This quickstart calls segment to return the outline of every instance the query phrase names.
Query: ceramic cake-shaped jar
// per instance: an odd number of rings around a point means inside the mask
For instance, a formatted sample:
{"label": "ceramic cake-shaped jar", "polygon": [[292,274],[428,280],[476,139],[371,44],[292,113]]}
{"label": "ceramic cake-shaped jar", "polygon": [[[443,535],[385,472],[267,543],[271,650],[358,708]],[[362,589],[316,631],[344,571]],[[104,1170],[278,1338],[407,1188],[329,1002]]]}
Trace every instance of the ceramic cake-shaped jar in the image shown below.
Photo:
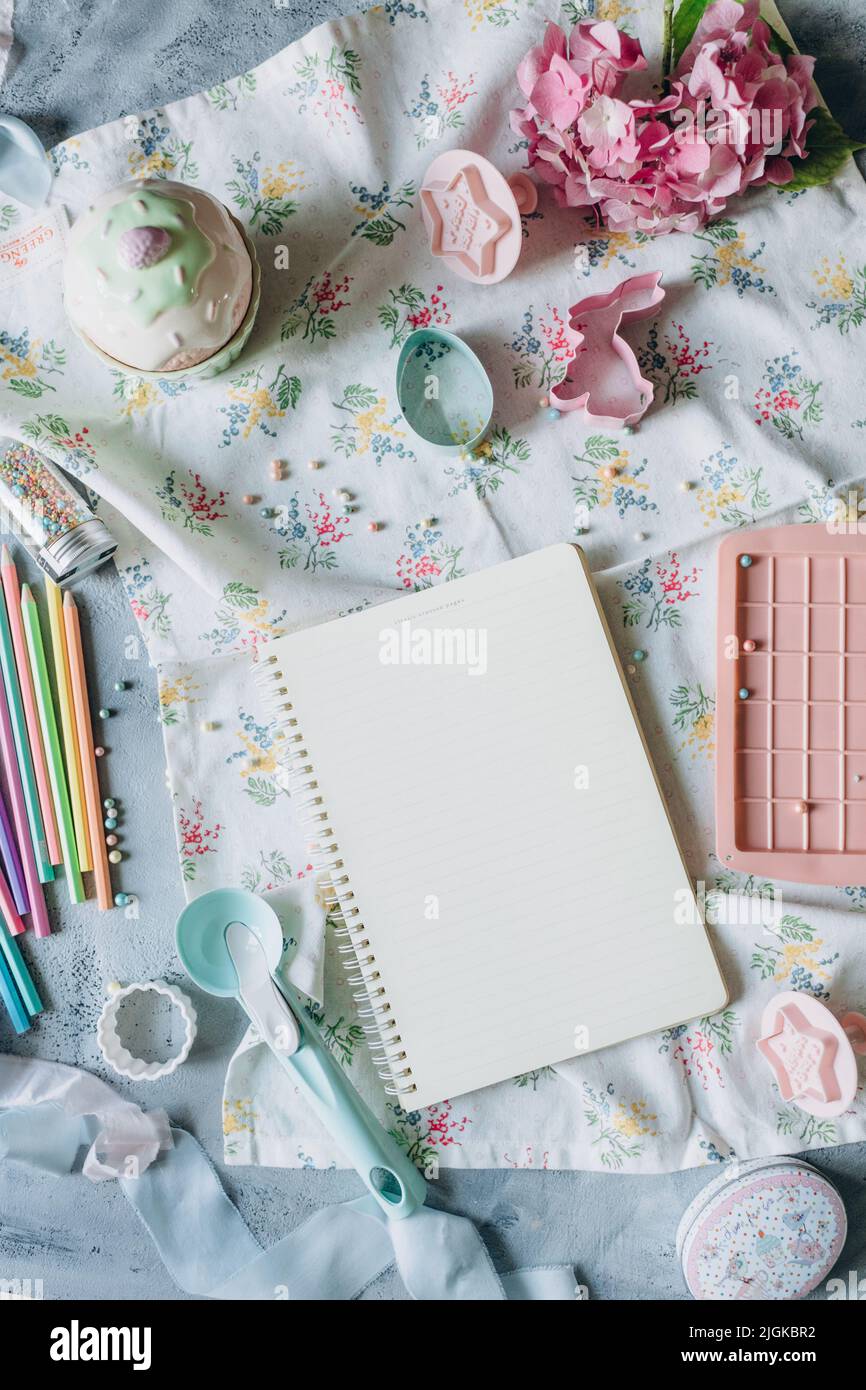
{"label": "ceramic cake-shaped jar", "polygon": [[258,303],[258,268],[251,243],[226,208],[206,191],[166,180],[129,181],[102,195],[73,225],[64,270],[64,297],[67,314],[82,340],[115,369],[131,373],[214,375],[237,357],[251,330]]}

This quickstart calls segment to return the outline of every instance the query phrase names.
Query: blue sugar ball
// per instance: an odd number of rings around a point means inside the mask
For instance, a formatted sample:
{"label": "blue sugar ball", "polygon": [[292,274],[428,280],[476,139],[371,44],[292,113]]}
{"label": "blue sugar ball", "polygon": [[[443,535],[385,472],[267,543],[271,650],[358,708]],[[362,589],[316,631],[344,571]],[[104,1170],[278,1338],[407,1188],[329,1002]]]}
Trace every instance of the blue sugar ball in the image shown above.
{"label": "blue sugar ball", "polygon": [[562,413],[554,407],[550,407],[546,412],[548,420],[554,421],[558,420]]}
{"label": "blue sugar ball", "polygon": [[740,555],[739,561],[740,567],[747,568],[752,565],[753,561],[751,556],[747,554]]}
{"label": "blue sugar ball", "polygon": [[120,680],[114,683],[114,687],[115,691],[120,692],[127,690],[127,681]]}
{"label": "blue sugar ball", "polygon": [[750,696],[750,692],[748,688],[743,687],[739,689],[738,695],[741,700],[747,700]]}
{"label": "blue sugar ball", "polygon": [[104,827],[111,832],[117,828],[118,821],[113,815],[104,819]]}
{"label": "blue sugar ball", "polygon": [[103,805],[106,810],[111,810],[116,807],[116,802],[114,798],[109,797],[104,799]]}
{"label": "blue sugar ball", "polygon": [[645,660],[647,654],[645,650],[641,649],[635,649],[632,653],[632,659],[637,662],[641,662]]}
{"label": "blue sugar ball", "polygon": [[130,896],[124,892],[118,892],[114,898],[115,905],[119,907],[123,907],[129,904],[130,900]]}

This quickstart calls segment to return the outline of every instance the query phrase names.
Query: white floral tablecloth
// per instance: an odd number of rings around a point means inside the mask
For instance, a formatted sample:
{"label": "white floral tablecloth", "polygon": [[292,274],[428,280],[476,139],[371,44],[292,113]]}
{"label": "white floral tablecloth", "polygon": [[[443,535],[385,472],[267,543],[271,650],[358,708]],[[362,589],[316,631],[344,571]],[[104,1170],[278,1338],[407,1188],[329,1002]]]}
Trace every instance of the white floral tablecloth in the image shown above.
{"label": "white floral tablecloth", "polygon": [[[763,1004],[779,988],[803,988],[841,1008],[866,1006],[865,892],[788,888],[769,931],[753,910],[760,885],[726,871],[712,856],[714,547],[729,528],[827,517],[863,470],[863,350],[866,345],[866,195],[854,165],[830,187],[794,195],[762,189],[706,230],[652,241],[588,231],[542,194],[517,269],[503,285],[481,288],[456,279],[429,255],[418,208],[418,184],[432,156],[457,144],[484,152],[508,173],[523,163],[508,121],[517,61],[557,13],[522,0],[388,0],[365,15],[323,26],[253,71],[160,111],[134,114],[57,146],[52,204],[76,215],[102,190],[131,175],[171,177],[208,187],[247,225],[263,267],[263,304],[250,345],[229,374],[200,384],[137,381],[109,372],[79,348],[62,312],[59,265],[15,278],[0,289],[0,420],[3,430],[34,442],[87,483],[121,542],[119,570],[158,676],[181,871],[190,894],[228,883],[281,894],[299,907],[294,975],[351,1078],[422,1165],[576,1167],[648,1172],[864,1138],[863,1094],[838,1122],[819,1122],[782,1103],[752,1046]],[[303,841],[277,775],[278,742],[250,681],[250,660],[278,633],[570,538],[580,528],[619,647],[648,652],[632,676],[637,702],[694,875],[706,885],[732,1002],[721,1014],[410,1114],[386,1102],[368,1059],[315,894]],[[634,273],[661,268],[668,294],[656,322],[630,331],[657,400],[634,436],[588,429],[575,415],[551,423],[536,403],[565,368],[567,306]],[[431,455],[400,421],[393,380],[399,347],[414,326],[437,323],[464,335],[489,367],[497,396],[493,433],[472,458]],[[248,1036],[230,1068],[224,1104],[228,1161],[327,1166],[339,1156],[261,1046]],[[640,36],[652,64],[660,50],[661,4],[597,0],[598,12]],[[595,11],[591,2],[561,5],[563,24]],[[620,834],[624,873],[633,829],[624,806]],[[405,810],[425,794],[406,768]],[[269,460],[287,460],[286,480],[271,482]],[[355,495],[356,512],[333,498],[340,488]],[[272,517],[241,500],[258,493]],[[12,208],[13,235],[29,218]]]}

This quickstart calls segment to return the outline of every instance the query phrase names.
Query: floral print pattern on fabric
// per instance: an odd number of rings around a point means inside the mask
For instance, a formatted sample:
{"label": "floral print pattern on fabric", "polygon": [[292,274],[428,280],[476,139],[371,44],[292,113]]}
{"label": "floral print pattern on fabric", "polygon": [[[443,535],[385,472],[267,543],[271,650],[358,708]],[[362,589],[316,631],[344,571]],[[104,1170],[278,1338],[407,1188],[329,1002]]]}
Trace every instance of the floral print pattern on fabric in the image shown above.
{"label": "floral print pattern on fabric", "polygon": [[[128,660],[150,659],[159,674],[152,712],[162,728],[187,895],[235,882],[284,902],[316,888],[308,841],[278,770],[278,733],[249,673],[278,634],[430,588],[447,604],[449,581],[551,542],[579,540],[594,575],[692,877],[707,883],[712,934],[736,1015],[692,1022],[661,1051],[659,1034],[533,1070],[431,1112],[391,1111],[366,1045],[353,1045],[356,1003],[342,978],[330,929],[296,945],[289,968],[311,1004],[364,1100],[426,1162],[446,1167],[581,1167],[642,1173],[866,1138],[866,1102],[829,1124],[780,1102],[769,1075],[746,1063],[764,1003],[781,988],[805,989],[834,1008],[866,1006],[866,953],[850,919],[866,910],[866,892],[856,887],[763,901],[765,886],[712,859],[715,549],[724,532],[766,522],[854,520],[863,480],[863,407],[856,348],[865,329],[866,193],[854,167],[809,193],[755,192],[728,217],[691,233],[654,237],[587,222],[539,186],[539,209],[524,219],[519,269],[499,285],[475,285],[452,274],[422,236],[418,186],[433,154],[459,144],[482,152],[508,178],[528,155],[503,113],[517,100],[516,62],[543,37],[545,16],[527,0],[380,0],[364,15],[325,25],[247,74],[228,74],[207,92],[64,141],[52,154],[57,202],[77,209],[129,176],[191,181],[219,195],[256,245],[262,280],[261,310],[244,353],[219,377],[184,381],[112,373],[71,343],[54,276],[22,275],[0,330],[0,391],[5,433],[25,441],[79,477],[119,543],[118,566],[131,608]],[[625,328],[656,396],[634,435],[538,407],[568,365],[568,304],[657,268],[668,296],[656,319]],[[417,438],[400,413],[395,376],[400,349],[416,327],[458,332],[480,356],[495,388],[495,423],[481,446],[444,456]],[[290,1088],[275,1088],[257,1048],[244,1045],[231,1063],[225,1092],[228,1161],[329,1167],[343,1161]],[[589,18],[627,27],[658,71],[659,15],[656,0],[567,0],[552,17],[566,24]],[[2,195],[0,221],[13,239],[32,215]],[[770,926],[730,917],[740,901],[774,913]],[[407,766],[403,796],[419,795],[419,768]]]}

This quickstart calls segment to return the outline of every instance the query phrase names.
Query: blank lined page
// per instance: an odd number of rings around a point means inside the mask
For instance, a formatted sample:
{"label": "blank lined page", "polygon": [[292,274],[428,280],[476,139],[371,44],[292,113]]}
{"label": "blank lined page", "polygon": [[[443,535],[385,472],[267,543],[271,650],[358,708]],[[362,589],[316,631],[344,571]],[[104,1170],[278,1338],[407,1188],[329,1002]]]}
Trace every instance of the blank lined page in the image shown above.
{"label": "blank lined page", "polygon": [[560,544],[443,586],[280,639],[274,646],[375,958],[418,1087],[411,1103],[424,1105],[718,1009],[727,998],[579,550]]}

